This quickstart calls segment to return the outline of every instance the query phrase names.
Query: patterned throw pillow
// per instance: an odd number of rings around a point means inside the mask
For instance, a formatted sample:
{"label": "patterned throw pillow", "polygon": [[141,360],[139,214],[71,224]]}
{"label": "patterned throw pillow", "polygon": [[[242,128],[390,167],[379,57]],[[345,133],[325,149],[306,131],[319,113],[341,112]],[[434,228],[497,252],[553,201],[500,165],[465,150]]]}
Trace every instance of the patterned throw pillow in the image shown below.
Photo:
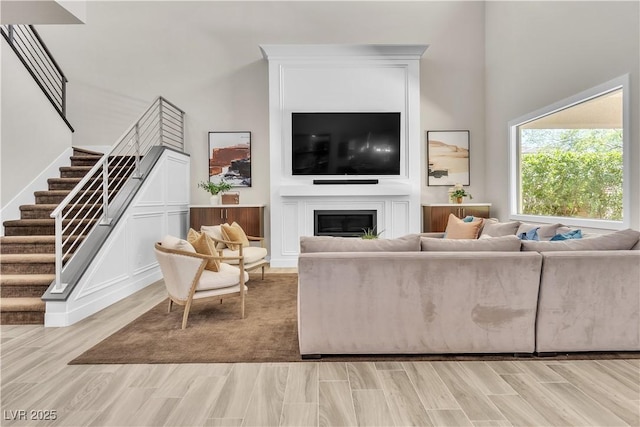
{"label": "patterned throw pillow", "polygon": [[[217,252],[215,248],[215,243],[207,234],[198,232],[193,229],[190,229],[187,236],[187,240],[194,248],[198,254],[210,256],[218,256]],[[219,259],[209,259],[204,269],[216,272],[220,271],[220,263]]]}

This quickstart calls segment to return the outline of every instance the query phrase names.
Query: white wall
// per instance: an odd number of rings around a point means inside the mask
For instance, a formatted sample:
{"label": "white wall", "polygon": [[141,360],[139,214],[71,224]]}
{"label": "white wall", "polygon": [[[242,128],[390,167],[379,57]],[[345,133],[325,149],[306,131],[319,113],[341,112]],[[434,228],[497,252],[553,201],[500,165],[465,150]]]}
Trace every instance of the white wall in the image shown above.
{"label": "white wall", "polygon": [[[19,194],[22,189],[38,177],[41,172],[67,149],[71,147],[72,133],[12,50],[8,46],[5,40],[1,40],[1,107],[2,117],[0,155],[0,172],[1,180],[0,203],[3,208]],[[19,218],[6,217],[2,220]],[[34,203],[32,193],[30,203]],[[46,186],[38,190],[47,190]]]}
{"label": "white wall", "polygon": [[508,145],[507,122],[624,74],[630,73],[631,99],[631,228],[640,229],[640,131],[639,127],[640,77],[640,2],[488,2],[486,6],[486,163],[486,200],[493,203],[495,215],[505,219],[508,215]]}
{"label": "white wall", "polygon": [[[475,200],[482,201],[484,185],[484,3],[480,2],[216,2],[210,1],[188,2],[113,2],[87,1],[87,24],[79,26],[51,26],[38,28],[69,78],[69,117],[76,130],[73,143],[80,145],[110,145],[155,96],[162,95],[186,111],[187,150],[191,155],[191,199],[193,204],[208,204],[208,195],[195,184],[207,178],[207,131],[247,130],[252,132],[252,163],[253,187],[240,190],[240,202],[269,204],[268,89],[267,61],[261,58],[259,44],[367,43],[388,44],[430,44],[421,62],[421,87],[422,157],[424,161],[424,130],[469,129],[471,133],[471,191]],[[423,175],[422,201],[446,202],[446,187],[425,187]]]}

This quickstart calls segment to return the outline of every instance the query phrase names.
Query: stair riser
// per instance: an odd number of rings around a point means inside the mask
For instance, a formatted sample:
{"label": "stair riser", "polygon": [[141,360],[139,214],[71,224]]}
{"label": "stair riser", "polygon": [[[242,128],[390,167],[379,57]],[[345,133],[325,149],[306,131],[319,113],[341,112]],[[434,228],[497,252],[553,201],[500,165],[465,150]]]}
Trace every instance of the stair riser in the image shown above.
{"label": "stair riser", "polygon": [[[23,226],[5,225],[5,236],[50,236],[55,234],[55,226],[52,222],[51,225]],[[65,230],[65,233],[73,234],[76,233],[81,233],[84,226],[83,224],[78,230],[73,231],[74,225],[71,229]]]}
{"label": "stair riser", "polygon": [[55,274],[55,265],[52,261],[52,263],[3,263],[0,267],[0,272],[3,274]]}
{"label": "stair riser", "polygon": [[[48,184],[48,190],[52,191],[56,190],[60,190],[71,191],[77,186],[78,182],[63,182],[50,180]],[[98,179],[99,184],[96,184],[91,188],[95,190],[98,189],[102,190],[102,179]],[[110,179],[110,187],[114,185],[114,179]],[[122,178],[118,178],[119,180]]]}
{"label": "stair riser", "polygon": [[44,324],[44,312],[2,312],[0,315],[0,323],[3,325],[14,325],[37,324]]}
{"label": "stair riser", "polygon": [[93,159],[75,158],[71,160],[71,166],[93,166],[98,160]]}
{"label": "stair riser", "polygon": [[[49,219],[51,213],[53,209],[49,210],[35,209],[22,209],[21,212],[21,219]],[[100,205],[91,210],[86,208],[81,211],[79,217],[84,217],[89,212],[89,217],[93,216],[92,214],[97,211],[100,210],[102,205]],[[80,210],[76,209],[73,214],[74,215]]]}
{"label": "stair riser", "polygon": [[63,169],[61,167],[60,172],[60,177],[63,178],[83,178],[88,171],[87,170],[83,170]]}
{"label": "stair riser", "polygon": [[0,298],[37,297],[41,297],[45,293],[48,288],[48,285],[45,286],[41,285],[22,285],[20,286],[2,286],[0,289]]}
{"label": "stair riser", "polygon": [[[55,194],[51,194],[46,192],[42,192],[35,195],[35,200],[36,204],[54,204],[59,205],[65,198],[67,194],[60,194],[62,195]],[[102,200],[102,193],[100,192],[99,196],[92,193],[82,196],[79,200],[84,203],[91,199],[92,203],[101,202]]]}
{"label": "stair riser", "polygon": [[29,227],[21,226],[5,226],[5,236],[33,236],[38,235],[49,236],[55,234],[55,225],[49,226],[27,226]]}
{"label": "stair riser", "polygon": [[[89,170],[77,170],[66,168],[60,168],[60,178],[83,178]],[[117,169],[120,169],[116,172],[118,176],[128,175],[127,171],[128,172],[134,168],[133,166],[118,166]],[[109,168],[111,175],[113,172],[117,168],[113,166]]]}
{"label": "stair riser", "polygon": [[15,244],[4,244],[0,245],[0,253],[5,254],[25,254],[46,253],[50,254],[55,252],[55,243],[17,243]]}

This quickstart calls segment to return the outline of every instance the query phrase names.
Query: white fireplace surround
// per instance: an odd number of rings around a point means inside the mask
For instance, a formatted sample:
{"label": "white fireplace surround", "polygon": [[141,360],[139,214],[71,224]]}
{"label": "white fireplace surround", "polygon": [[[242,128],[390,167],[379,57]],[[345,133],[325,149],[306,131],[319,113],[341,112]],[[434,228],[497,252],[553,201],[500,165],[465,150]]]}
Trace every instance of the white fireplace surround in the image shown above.
{"label": "white fireplace surround", "polygon": [[[421,152],[419,62],[428,45],[261,45],[262,54],[269,62],[270,170],[270,184],[271,266],[276,267],[296,267],[300,236],[314,235],[314,210],[375,210],[377,214],[377,231],[384,231],[381,237],[392,238],[420,231],[420,168]],[[401,139],[400,174],[395,176],[301,176],[292,174],[292,145],[291,112],[401,112]],[[348,184],[314,185],[313,179],[378,179],[377,184]]]}

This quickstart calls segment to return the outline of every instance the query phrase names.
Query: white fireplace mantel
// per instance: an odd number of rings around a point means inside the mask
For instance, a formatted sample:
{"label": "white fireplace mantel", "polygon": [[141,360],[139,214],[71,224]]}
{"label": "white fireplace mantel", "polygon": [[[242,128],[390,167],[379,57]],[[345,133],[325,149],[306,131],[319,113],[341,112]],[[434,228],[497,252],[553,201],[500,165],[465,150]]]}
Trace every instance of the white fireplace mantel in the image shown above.
{"label": "white fireplace mantel", "polygon": [[[313,235],[313,210],[326,208],[342,210],[371,209],[377,212],[377,230],[385,230],[384,237],[391,238],[420,231],[420,170],[421,148],[419,71],[420,59],[428,45],[264,45],[260,47],[264,56],[269,62],[270,174],[271,265],[275,267],[293,267],[297,265],[300,236]],[[331,112],[352,112],[367,111],[400,113],[401,137],[400,175],[394,176],[352,176],[353,179],[369,178],[378,180],[377,184],[313,184],[314,179],[344,178],[344,176],[294,176],[291,167],[292,148],[291,113],[298,111]]]}

